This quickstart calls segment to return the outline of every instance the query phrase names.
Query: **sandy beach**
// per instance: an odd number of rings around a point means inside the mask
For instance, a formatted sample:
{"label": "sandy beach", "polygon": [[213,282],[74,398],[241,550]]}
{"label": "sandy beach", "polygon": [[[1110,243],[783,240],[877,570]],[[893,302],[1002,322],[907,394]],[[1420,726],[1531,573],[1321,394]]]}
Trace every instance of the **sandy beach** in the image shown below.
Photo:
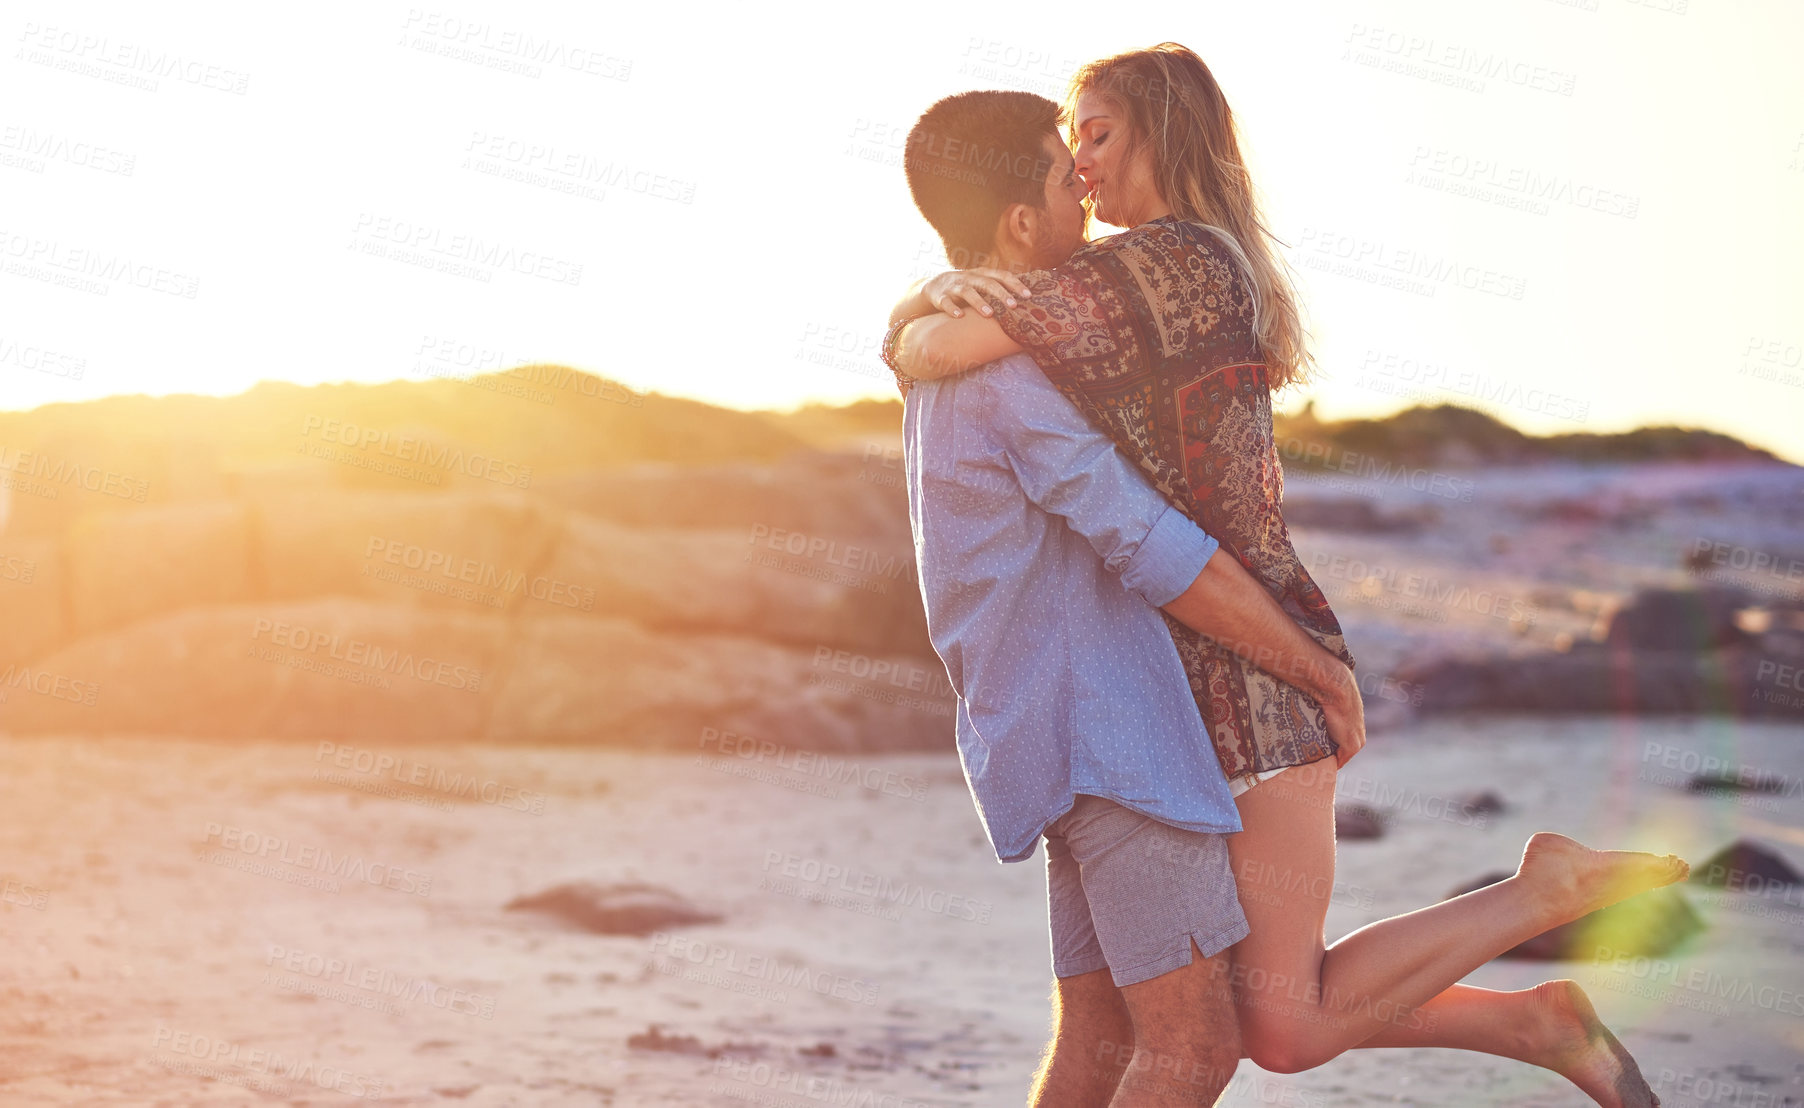
{"label": "sandy beach", "polygon": [[[7,1104],[422,1103],[585,1105],[997,1105],[1021,1103],[1046,1032],[1048,973],[1043,858],[1004,867],[991,856],[955,760],[931,755],[860,755],[812,765],[795,754],[643,754],[598,750],[202,742],[114,736],[16,737],[0,748],[0,774],[8,783],[0,992],[0,1101]],[[1804,800],[1796,794],[1701,797],[1670,786],[1664,766],[1712,755],[1767,770],[1795,764],[1795,729],[1710,720],[1572,721],[1496,718],[1435,722],[1377,736],[1342,778],[1341,798],[1380,808],[1390,825],[1384,839],[1342,844],[1329,936],[1434,900],[1486,871],[1511,868],[1529,831],[1554,828],[1596,844],[1678,852],[1695,862],[1740,835],[1804,858]],[[1467,981],[1505,989],[1571,975],[1638,1058],[1667,1106],[1804,1104],[1804,908],[1798,893],[1685,890],[1708,928],[1666,959],[1583,964],[1489,963]],[[1241,1067],[1225,1105],[1581,1105],[1587,1101],[1555,1076],[1503,1059],[1435,1051],[1364,1051],[1295,1077]],[[594,935],[504,903],[569,880],[654,882],[722,919],[641,937]],[[1497,791],[1510,807],[1490,818],[1459,816],[1447,799],[1480,786]]]}

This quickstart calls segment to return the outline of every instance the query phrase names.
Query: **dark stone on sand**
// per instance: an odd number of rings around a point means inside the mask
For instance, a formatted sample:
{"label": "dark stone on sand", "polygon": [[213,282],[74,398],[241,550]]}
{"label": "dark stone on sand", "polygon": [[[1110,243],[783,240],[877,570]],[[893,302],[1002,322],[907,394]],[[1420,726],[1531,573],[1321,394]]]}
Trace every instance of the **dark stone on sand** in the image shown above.
{"label": "dark stone on sand", "polygon": [[1769,886],[1791,886],[1804,885],[1804,878],[1781,856],[1755,843],[1741,839],[1726,847],[1694,869],[1689,882],[1708,887],[1757,892]]}
{"label": "dark stone on sand", "polygon": [[1479,817],[1502,813],[1508,806],[1496,792],[1489,790],[1481,790],[1462,794],[1455,798],[1454,805],[1457,811],[1464,817]]}
{"label": "dark stone on sand", "polygon": [[1381,513],[1369,500],[1361,498],[1332,498],[1286,497],[1284,504],[1285,521],[1289,526],[1369,533],[1414,533],[1438,517],[1431,507],[1413,512]]}
{"label": "dark stone on sand", "polygon": [[1694,653],[1747,644],[1752,638],[1735,623],[1736,612],[1753,604],[1744,590],[1719,586],[1705,586],[1693,589],[1643,589],[1611,618],[1606,642],[1611,648],[1645,651],[1686,651]]}
{"label": "dark stone on sand", "polygon": [[1354,804],[1336,804],[1335,809],[1336,839],[1340,841],[1380,839],[1384,832],[1384,820],[1379,812],[1367,806]]}
{"label": "dark stone on sand", "polygon": [[517,898],[504,905],[507,910],[524,910],[545,913],[593,933],[641,936],[672,927],[721,922],[721,915],[698,908],[674,892],[654,885],[632,882],[603,885],[587,882],[576,882],[556,886],[535,895]]}
{"label": "dark stone on sand", "polygon": [[1754,773],[1739,775],[1721,773],[1696,774],[1686,783],[1686,791],[1693,793],[1734,792],[1779,793],[1786,789],[1786,777],[1775,773]]}
{"label": "dark stone on sand", "polygon": [[[1670,886],[1654,889],[1552,929],[1511,948],[1500,956],[1505,959],[1548,961],[1610,959],[1622,955],[1659,958],[1704,928],[1702,921],[1679,890]],[[1450,893],[1448,899],[1494,884],[1512,875],[1498,871]]]}
{"label": "dark stone on sand", "polygon": [[650,1050],[717,1058],[724,1054],[761,1054],[765,1050],[761,1044],[728,1042],[713,1046],[707,1045],[695,1036],[685,1035],[664,1035],[656,1024],[651,1024],[646,1031],[629,1036],[627,1044],[630,1049]]}

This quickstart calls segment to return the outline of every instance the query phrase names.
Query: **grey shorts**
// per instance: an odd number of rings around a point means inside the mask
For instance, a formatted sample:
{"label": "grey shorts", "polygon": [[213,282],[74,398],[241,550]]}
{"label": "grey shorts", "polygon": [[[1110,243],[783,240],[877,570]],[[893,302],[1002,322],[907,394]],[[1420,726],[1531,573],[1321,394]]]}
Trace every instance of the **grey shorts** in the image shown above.
{"label": "grey shorts", "polygon": [[1250,928],[1238,899],[1225,835],[1182,830],[1103,797],[1078,793],[1072,808],[1044,830],[1053,975],[1067,977],[1108,968],[1117,987],[1138,983],[1188,965],[1192,960],[1191,939],[1206,958],[1245,938]]}

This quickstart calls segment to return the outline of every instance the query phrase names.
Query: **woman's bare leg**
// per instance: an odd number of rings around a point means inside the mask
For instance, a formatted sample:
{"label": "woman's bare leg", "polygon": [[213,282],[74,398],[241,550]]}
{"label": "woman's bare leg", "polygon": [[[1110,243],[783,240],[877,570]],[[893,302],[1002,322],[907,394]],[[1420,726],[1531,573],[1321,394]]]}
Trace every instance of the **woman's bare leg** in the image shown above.
{"label": "woman's bare leg", "polygon": [[[1485,1010],[1471,1003],[1492,1004],[1500,1018],[1506,1014],[1496,1001],[1455,993],[1438,1010],[1430,1003],[1471,970],[1515,945],[1557,924],[1685,875],[1687,867],[1675,858],[1633,852],[1593,851],[1562,836],[1533,836],[1516,875],[1487,888],[1367,926],[1325,949],[1322,930],[1334,874],[1333,796],[1336,763],[1326,759],[1265,781],[1238,798],[1244,831],[1230,838],[1231,855],[1252,934],[1235,947],[1235,983],[1247,1055],[1264,1068],[1290,1073],[1320,1064],[1382,1032],[1413,1037],[1385,1045],[1462,1046],[1482,1038]],[[1600,1104],[1649,1106],[1655,1102],[1626,1054],[1609,1048],[1610,1041],[1592,1041],[1574,1072],[1605,1069],[1620,1075],[1602,1084],[1612,1089],[1626,1078],[1633,1098],[1611,1092]],[[1580,1084],[1599,1099],[1598,1079],[1588,1078]]]}
{"label": "woman's bare leg", "polygon": [[1545,982],[1525,991],[1503,992],[1454,984],[1419,1009],[1419,1026],[1389,1026],[1359,1045],[1359,1049],[1390,1047],[1435,1047],[1475,1051],[1526,1062],[1561,1074],[1602,1105],[1659,1105],[1632,1057],[1598,1017],[1578,982],[1563,979]]}

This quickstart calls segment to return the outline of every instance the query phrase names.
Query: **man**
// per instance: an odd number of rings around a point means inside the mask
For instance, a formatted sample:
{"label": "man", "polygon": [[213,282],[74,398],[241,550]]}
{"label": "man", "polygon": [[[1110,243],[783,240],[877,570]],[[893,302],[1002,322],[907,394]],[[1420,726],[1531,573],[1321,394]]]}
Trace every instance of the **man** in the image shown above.
{"label": "man", "polygon": [[[1247,934],[1222,837],[1241,828],[1234,801],[1159,608],[1305,690],[1322,704],[1336,743],[1350,751],[1364,742],[1363,714],[1350,670],[1305,633],[1219,545],[1162,497],[1022,354],[969,373],[905,386],[904,447],[912,523],[929,632],[958,697],[956,742],[973,799],[1000,862],[1026,861],[1045,837],[1054,988],[1054,1034],[1033,1087],[1032,1103],[1046,1108],[1213,1104],[1242,1053],[1223,952]],[[1017,273],[1059,264],[1083,241],[1082,187],[1058,132],[1058,105],[1031,93],[982,91],[948,97],[925,112],[908,138],[906,170],[916,204],[944,241],[948,256]],[[945,284],[918,292],[897,316],[926,313],[948,296]],[[974,278],[968,286],[1007,296],[1006,274]]]}

